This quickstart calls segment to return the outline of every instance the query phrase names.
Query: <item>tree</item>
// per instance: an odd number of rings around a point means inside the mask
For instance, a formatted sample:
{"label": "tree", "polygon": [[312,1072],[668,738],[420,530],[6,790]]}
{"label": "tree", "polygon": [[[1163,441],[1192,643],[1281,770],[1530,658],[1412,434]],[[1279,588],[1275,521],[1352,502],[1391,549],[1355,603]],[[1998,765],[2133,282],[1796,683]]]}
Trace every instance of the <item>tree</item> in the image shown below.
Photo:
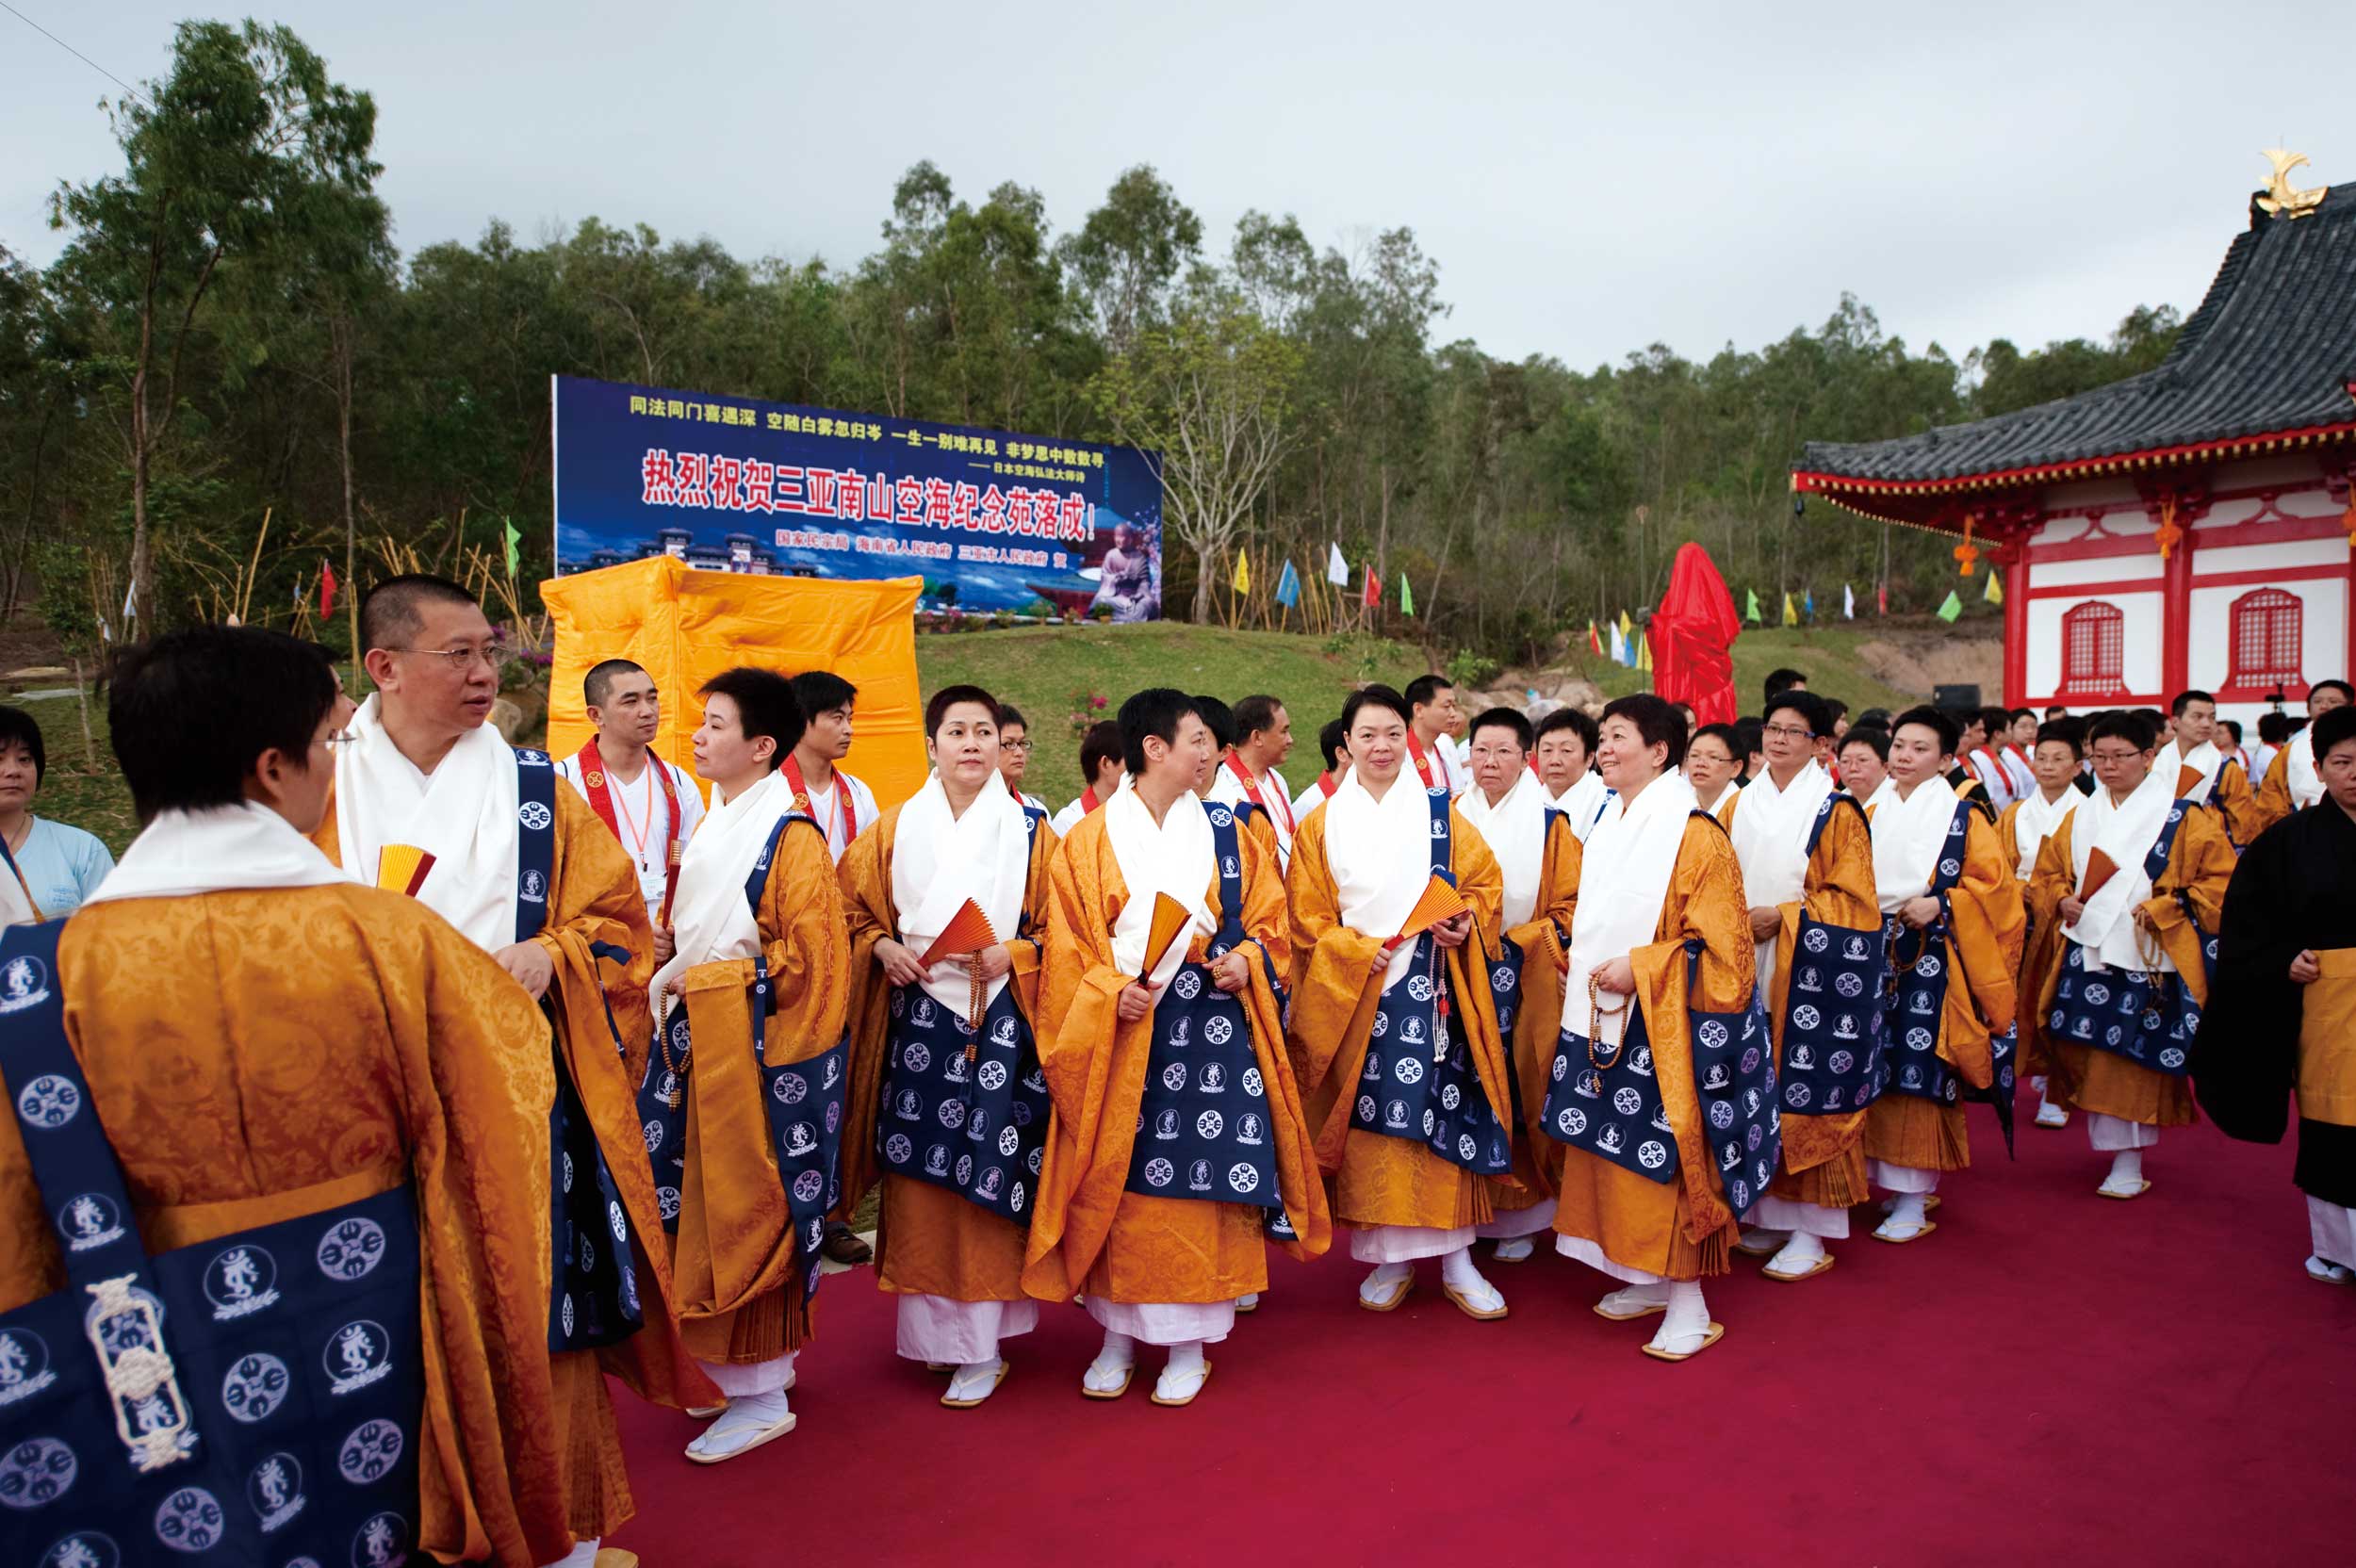
{"label": "tree", "polygon": [[1125,171],[1109,189],[1104,205],[1089,214],[1080,230],[1062,243],[1063,257],[1109,351],[1119,355],[1132,346],[1139,331],[1158,319],[1168,291],[1198,256],[1203,234],[1202,222],[1149,164]]}
{"label": "tree", "polygon": [[1197,559],[1192,617],[1209,619],[1214,581],[1270,482],[1294,435],[1287,415],[1301,363],[1298,350],[1247,310],[1232,293],[1215,292],[1192,302],[1166,324],[1145,329],[1130,352],[1114,358],[1093,386],[1098,408],[1124,442],[1159,451],[1169,528]]}
{"label": "tree", "polygon": [[347,217],[318,198],[321,186],[366,197],[381,169],[369,159],[375,112],[371,98],[329,81],[324,62],[289,29],[247,22],[238,27],[208,21],[178,24],[171,76],[106,106],[126,161],[125,172],[83,185],[63,184],[52,199],[52,224],[75,233],[53,271],[60,286],[87,297],[104,334],[94,365],[130,470],[132,523],[129,603],[153,618],[154,547],[149,504],[153,468],[183,407],[183,382],[207,298],[223,268],[303,250],[312,225]]}

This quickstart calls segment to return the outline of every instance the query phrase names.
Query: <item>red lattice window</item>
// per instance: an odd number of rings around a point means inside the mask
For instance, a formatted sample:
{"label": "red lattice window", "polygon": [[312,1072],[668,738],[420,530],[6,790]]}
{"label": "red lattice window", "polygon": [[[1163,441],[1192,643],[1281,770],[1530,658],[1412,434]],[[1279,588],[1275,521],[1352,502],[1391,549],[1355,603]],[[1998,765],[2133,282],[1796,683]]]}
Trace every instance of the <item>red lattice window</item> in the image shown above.
{"label": "red lattice window", "polygon": [[2123,691],[2123,615],[2117,606],[2100,600],[2082,603],[2066,612],[2062,618],[2062,692],[2070,694],[2098,694]]}
{"label": "red lattice window", "polygon": [[2306,683],[2300,670],[2303,629],[2303,605],[2299,596],[2280,588],[2261,588],[2233,600],[2230,608],[2230,687],[2303,689]]}

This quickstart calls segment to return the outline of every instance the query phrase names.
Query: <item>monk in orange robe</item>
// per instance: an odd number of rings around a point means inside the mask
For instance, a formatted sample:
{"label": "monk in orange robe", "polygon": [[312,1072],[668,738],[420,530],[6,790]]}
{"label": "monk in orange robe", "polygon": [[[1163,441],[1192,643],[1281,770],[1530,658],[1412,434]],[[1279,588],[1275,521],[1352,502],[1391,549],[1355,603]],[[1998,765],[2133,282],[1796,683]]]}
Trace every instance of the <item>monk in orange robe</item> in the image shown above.
{"label": "monk in orange robe", "polygon": [[2252,802],[2249,824],[2238,842],[2250,842],[2262,832],[2299,810],[2318,803],[2327,791],[2314,748],[2313,721],[2327,712],[2356,701],[2356,690],[2346,680],[2334,678],[2317,681],[2308,692],[2306,707],[2309,724],[2292,736],[2273,757]]}
{"label": "monk in orange robe", "polygon": [[1078,825],[1055,861],[1039,1006],[1039,1050],[1054,1109],[1026,1254],[1024,1287],[1039,1299],[1062,1302],[1080,1290],[1105,1340],[1082,1380],[1086,1396],[1111,1400],[1127,1391],[1138,1341],[1170,1348],[1153,1399],[1167,1406],[1190,1403],[1213,1371],[1203,1351],[1231,1331],[1238,1298],[1263,1289],[1269,1239],[1304,1257],[1324,1251],[1332,1229],[1306,1122],[1284,1052],[1275,976],[1285,917],[1274,858],[1225,806],[1202,803],[1192,786],[1216,747],[1194,697],[1165,687],[1134,694],[1118,714],[1132,785]]}
{"label": "monk in orange robe", "polygon": [[[1021,1283],[1049,1110],[1030,1019],[1035,1018],[1049,873],[1057,835],[1005,787],[998,766],[997,701],[979,687],[951,686],[935,693],[924,714],[933,774],[911,800],[888,809],[852,844],[838,872],[850,936],[852,1061],[843,1150],[845,1203],[873,1184],[880,1164],[883,1195],[875,1245],[878,1284],[897,1297],[897,1350],[904,1357],[954,1370],[942,1404],[970,1409],[986,1400],[1006,1375],[1002,1342],[1036,1328],[1039,1309]],[[957,938],[929,968],[924,960],[972,907],[987,929]]]}
{"label": "monk in orange robe", "polygon": [[[314,649],[274,632],[205,627],[124,652],[109,694],[114,745],[145,827],[101,890],[54,938],[64,1031],[124,1181],[137,1237],[153,1254],[386,1198],[415,1222],[421,1338],[387,1348],[396,1373],[422,1368],[422,1407],[386,1445],[415,1465],[408,1494],[382,1503],[385,1549],[524,1568],[564,1558],[572,1545],[564,1429],[545,1341],[550,1278],[548,1111],[555,1086],[548,1021],[498,964],[416,900],[352,885],[304,839],[325,812],[339,714],[335,682]],[[0,1315],[66,1287],[61,1249],[36,1190],[16,1112],[0,1113]],[[314,1269],[308,1236],[301,1259],[251,1245],[222,1252],[209,1271],[239,1312],[222,1332],[306,1333],[268,1310],[297,1269]],[[72,1493],[1,1527],[18,1563],[73,1561],[48,1517],[74,1506]],[[198,1312],[163,1327],[184,1380],[208,1328]],[[267,1414],[292,1442],[314,1436],[333,1454],[352,1422],[305,1434],[302,1401]],[[28,1394],[24,1334],[0,1318],[0,1355],[20,1399]],[[41,1092],[12,1051],[7,1105],[33,1108]],[[312,1478],[312,1519],[356,1489],[332,1477]],[[365,1287],[378,1250],[335,1273]],[[394,1221],[385,1217],[343,1222],[382,1239]],[[149,1530],[141,1519],[106,1522],[113,1535]],[[151,1545],[122,1560],[153,1562],[174,1555]],[[79,1342],[49,1345],[50,1357],[87,1355]],[[183,1394],[200,1413],[212,1390],[189,1385]],[[83,1097],[52,1098],[61,1124]]]}
{"label": "monk in orange robe", "polygon": [[[1334,1216],[1351,1228],[1352,1257],[1377,1266],[1360,1286],[1360,1305],[1373,1312],[1394,1311],[1413,1287],[1415,1259],[1440,1257],[1444,1290],[1464,1313],[1484,1321],[1506,1315],[1505,1298],[1472,1264],[1476,1228],[1494,1219],[1493,1181],[1512,1181],[1510,1066],[1497,1028],[1489,970],[1499,948],[1502,881],[1496,858],[1439,783],[1426,790],[1407,763],[1412,709],[1406,697],[1378,684],[1351,694],[1343,713],[1352,768],[1331,798],[1301,820],[1287,877],[1293,958],[1288,1042],[1306,1094],[1320,1166],[1334,1180]],[[1434,899],[1462,906],[1435,923],[1409,923]]]}
{"label": "monk in orange robe", "polygon": [[674,950],[653,982],[666,1010],[659,1072],[642,1102],[658,1173],[678,1172],[675,1264],[683,1339],[728,1401],[717,1419],[686,1448],[690,1461],[716,1464],[786,1434],[797,1423],[789,1402],[798,1351],[810,1341],[826,1213],[840,1194],[830,1191],[845,1071],[843,1040],[849,951],[824,828],[794,808],[795,791],[780,768],[800,739],[804,720],[788,678],[765,669],[735,668],[708,681],[693,746],[696,776],[712,787],[712,803],[685,855],[673,907]]}
{"label": "monk in orange robe", "polygon": [[1813,755],[1831,726],[1821,700],[1802,689],[1789,689],[1767,701],[1761,731],[1766,768],[1720,809],[1742,872],[1760,984],[1775,1039],[1782,1157],[1774,1179],[1747,1215],[1738,1251],[1767,1258],[1765,1277],[1789,1283],[1812,1277],[1833,1266],[1824,1243],[1849,1236],[1848,1209],[1870,1196],[1862,1143],[1868,1106],[1879,1086],[1878,1030],[1881,936],[1867,818],[1854,800],[1839,794]]}
{"label": "monk in orange robe", "polygon": [[1546,784],[1529,765],[1534,738],[1529,720],[1513,709],[1498,707],[1474,717],[1467,729],[1473,786],[1457,799],[1458,809],[1489,847],[1500,869],[1502,943],[1489,976],[1500,1035],[1508,1042],[1513,1114],[1506,1118],[1514,1153],[1511,1176],[1489,1182],[1494,1218],[1475,1230],[1499,1263],[1519,1263],[1533,1255],[1536,1236],[1549,1231],[1554,1213],[1550,1140],[1533,1135],[1561,1021],[1561,981],[1576,902],[1582,847],[1566,814],[1551,805]]}
{"label": "monk in orange robe", "polygon": [[[2054,900],[2043,903],[2032,879],[2043,843],[2087,798],[2075,785],[2083,757],[2085,721],[2063,719],[2040,726],[2031,759],[2037,787],[2005,808],[1997,824],[1997,840],[2025,890],[2027,926],[2018,994],[2034,1000],[2060,954],[2062,940]],[[2023,1007],[2018,1016],[2019,1071],[2040,1095],[2035,1124],[2048,1129],[2067,1126],[2068,1110],[2052,1099],[2040,1015],[2036,1007]]]}
{"label": "monk in orange robe", "polygon": [[1964,1089],[1993,1090],[2007,1103],[2012,1088],[2010,1050],[2025,920],[2020,882],[1981,801],[1960,797],[1939,772],[1956,743],[1955,720],[1939,709],[1919,707],[1900,715],[1891,734],[1889,792],[1870,808],[1876,885],[1895,988],[1889,998],[1887,1057],[1894,1075],[1868,1115],[1865,1148],[1872,1178],[1895,1195],[1873,1236],[1894,1244],[1915,1241],[1938,1229],[1925,1216],[1942,1172],[1969,1168],[1970,1154],[1962,1100]]}
{"label": "monk in orange robe", "polygon": [[[2099,788],[2043,841],[2031,903],[2054,911],[2065,950],[2041,976],[2035,1007],[2057,1068],[2061,1102],[2087,1110],[2090,1144],[2115,1158],[2099,1194],[2130,1200],[2148,1190],[2141,1152],[2158,1142],[2161,1127],[2190,1125],[2196,1116],[2186,1070],[2208,995],[2207,971],[2235,859],[2221,807],[2201,805],[2170,772],[2174,748],[2158,747],[2144,719],[2129,711],[2099,717],[2088,731]],[[2195,770],[2193,788],[2208,795]]]}
{"label": "monk in orange robe", "polygon": [[[634,1512],[603,1371],[611,1371],[648,1400],[683,1408],[718,1397],[679,1339],[667,1249],[656,1242],[663,1222],[634,1102],[651,1040],[645,989],[652,972],[652,936],[632,864],[585,802],[559,784],[546,753],[513,750],[487,726],[501,652],[475,598],[445,579],[407,575],[377,584],[362,601],[359,629],[375,692],[348,721],[329,808],[311,839],[352,880],[411,892],[487,952],[552,1018],[564,1150],[577,1169],[568,1200],[591,1200],[610,1185],[622,1210],[643,1310],[639,1328],[624,1334],[612,1303],[592,1312],[572,1287],[601,1288],[580,1260],[594,1255],[609,1272],[622,1249],[591,1242],[591,1254],[580,1251],[589,1215],[555,1240],[566,1282],[552,1292],[548,1329],[574,1534],[591,1544]],[[523,863],[532,835],[548,845],[547,869]],[[562,1296],[575,1296],[576,1318],[567,1324]]]}
{"label": "monk in orange robe", "polygon": [[2189,689],[2177,694],[2171,703],[2171,733],[2159,743],[2153,767],[2164,776],[2176,799],[2189,798],[2215,810],[2230,842],[2239,844],[2253,837],[2257,815],[2254,792],[2242,764],[2220,748],[2216,700],[2211,693]]}
{"label": "monk in orange robe", "polygon": [[1739,1216],[1766,1186],[1776,1162],[1770,1034],[1755,1004],[1753,937],[1744,915],[1742,877],[1725,829],[1701,809],[1692,782],[1677,769],[1685,728],[1675,708],[1656,695],[1639,694],[1606,705],[1596,762],[1615,794],[1586,841],[1559,1037],[1541,1125],[1562,1146],[1556,1250],[1625,1283],[1596,1303],[1597,1315],[1617,1321],[1664,1315],[1644,1354],[1680,1362],[1717,1343],[1725,1329],[1710,1319],[1701,1280],[1726,1270]]}

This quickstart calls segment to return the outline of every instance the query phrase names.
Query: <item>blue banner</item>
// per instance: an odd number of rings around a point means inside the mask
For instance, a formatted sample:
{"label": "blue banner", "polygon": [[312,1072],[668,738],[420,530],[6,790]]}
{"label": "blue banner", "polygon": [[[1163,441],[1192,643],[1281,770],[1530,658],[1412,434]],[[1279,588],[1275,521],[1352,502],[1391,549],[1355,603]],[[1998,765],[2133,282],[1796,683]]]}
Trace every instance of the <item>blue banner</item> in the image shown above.
{"label": "blue banner", "polygon": [[1107,612],[1120,623],[1160,618],[1162,493],[1157,454],[1126,448],[559,376],[552,378],[556,566],[560,576],[666,553],[702,569],[845,579],[924,578],[923,609],[977,611]]}

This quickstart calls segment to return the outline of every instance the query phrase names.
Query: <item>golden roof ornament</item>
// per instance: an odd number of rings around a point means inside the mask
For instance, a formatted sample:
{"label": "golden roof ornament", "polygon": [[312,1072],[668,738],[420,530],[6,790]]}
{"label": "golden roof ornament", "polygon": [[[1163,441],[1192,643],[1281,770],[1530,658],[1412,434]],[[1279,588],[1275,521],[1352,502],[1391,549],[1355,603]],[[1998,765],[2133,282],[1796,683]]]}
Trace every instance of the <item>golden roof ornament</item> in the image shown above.
{"label": "golden roof ornament", "polygon": [[2277,148],[2265,150],[2263,154],[2274,166],[2266,194],[2257,197],[2257,205],[2270,215],[2295,219],[2310,215],[2325,199],[2329,187],[2302,189],[2292,187],[2289,180],[2290,172],[2299,167],[2311,165],[2307,155]]}

